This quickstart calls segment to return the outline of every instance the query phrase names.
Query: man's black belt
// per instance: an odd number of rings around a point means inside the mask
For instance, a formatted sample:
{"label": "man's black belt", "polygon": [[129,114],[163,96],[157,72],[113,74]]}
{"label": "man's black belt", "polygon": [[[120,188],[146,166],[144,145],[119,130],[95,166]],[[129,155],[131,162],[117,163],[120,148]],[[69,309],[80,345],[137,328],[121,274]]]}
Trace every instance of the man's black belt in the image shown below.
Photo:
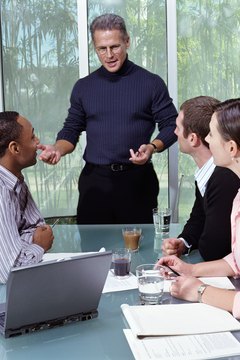
{"label": "man's black belt", "polygon": [[95,164],[87,163],[87,166],[94,168],[95,167],[105,169],[112,170],[110,171],[116,172],[129,170],[135,168],[136,168],[137,165],[133,164],[127,164],[115,163],[107,165],[99,165]]}

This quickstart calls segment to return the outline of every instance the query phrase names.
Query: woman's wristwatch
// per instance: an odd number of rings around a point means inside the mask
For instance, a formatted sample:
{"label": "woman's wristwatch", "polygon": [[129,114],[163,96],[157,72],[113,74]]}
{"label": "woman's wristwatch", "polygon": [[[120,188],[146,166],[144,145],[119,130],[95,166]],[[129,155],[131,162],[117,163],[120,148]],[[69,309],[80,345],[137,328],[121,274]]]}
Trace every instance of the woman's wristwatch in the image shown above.
{"label": "woman's wristwatch", "polygon": [[209,285],[207,284],[201,284],[198,288],[198,302],[201,303],[202,303],[202,296],[204,292]]}

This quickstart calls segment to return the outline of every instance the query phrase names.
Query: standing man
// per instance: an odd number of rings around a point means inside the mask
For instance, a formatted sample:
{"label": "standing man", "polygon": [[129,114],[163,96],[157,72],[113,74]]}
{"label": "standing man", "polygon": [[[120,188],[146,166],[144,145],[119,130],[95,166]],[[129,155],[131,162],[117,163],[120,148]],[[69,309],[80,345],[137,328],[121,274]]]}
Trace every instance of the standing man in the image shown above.
{"label": "standing man", "polygon": [[219,259],[225,256],[231,252],[231,231],[230,216],[232,208],[232,204],[240,186],[240,181],[238,176],[234,172],[229,169],[220,167],[215,167],[209,146],[205,139],[209,132],[209,124],[216,105],[220,102],[212,97],[204,96],[200,96],[186,101],[181,105],[179,114],[176,121],[176,128],[175,132],[178,137],[179,148],[181,152],[188,154],[193,158],[198,168],[195,174],[195,189],[196,199],[189,219],[185,225],[181,234],[176,238],[165,239],[162,246],[163,255],[175,255],[180,256],[187,253],[193,249],[198,249],[203,259],[207,261]]}
{"label": "standing man", "polygon": [[[82,224],[121,223],[152,223],[152,209],[157,206],[157,198],[159,190],[158,180],[151,161],[151,157],[154,152],[160,152],[166,149],[176,141],[176,137],[174,133],[177,112],[169,95],[166,85],[160,77],[136,65],[128,59],[127,50],[131,44],[124,21],[120,16],[113,14],[105,14],[94,19],[90,27],[91,35],[95,50],[102,65],[99,69],[84,78],[77,81],[73,88],[71,96],[71,105],[62,130],[58,133],[55,145],[46,145],[41,147],[42,152],[39,158],[50,164],[56,164],[61,157],[73,151],[82,132],[86,131],[87,142],[83,157],[86,163],[79,180],[79,190],[80,194],[77,211],[77,223]],[[155,129],[157,123],[159,132],[155,139],[151,142],[151,137]]]}
{"label": "standing man", "polygon": [[0,283],[6,283],[11,267],[25,266],[38,263],[42,258],[44,252],[51,248],[53,240],[53,235],[51,227],[45,223],[39,211],[34,202],[22,175],[22,170],[36,163],[37,147],[39,143],[39,139],[35,136],[33,127],[28,120],[21,116],[17,112],[8,111],[0,113]]}

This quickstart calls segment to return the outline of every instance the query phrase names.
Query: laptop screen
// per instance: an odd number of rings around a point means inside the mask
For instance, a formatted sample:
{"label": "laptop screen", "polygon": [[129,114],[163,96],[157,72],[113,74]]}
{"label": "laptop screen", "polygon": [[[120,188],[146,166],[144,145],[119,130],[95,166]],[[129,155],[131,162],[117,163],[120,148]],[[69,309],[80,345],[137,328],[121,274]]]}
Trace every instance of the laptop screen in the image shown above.
{"label": "laptop screen", "polygon": [[96,312],[111,262],[111,252],[104,252],[91,254],[81,255],[71,258],[64,259],[60,261],[43,262],[33,266],[12,269],[7,284],[6,307],[6,315],[5,332],[8,329],[20,329],[29,325],[47,322],[51,320],[61,319],[60,325],[64,322],[64,318],[72,317],[77,321],[74,315],[85,314],[90,317],[91,312],[96,317]]}

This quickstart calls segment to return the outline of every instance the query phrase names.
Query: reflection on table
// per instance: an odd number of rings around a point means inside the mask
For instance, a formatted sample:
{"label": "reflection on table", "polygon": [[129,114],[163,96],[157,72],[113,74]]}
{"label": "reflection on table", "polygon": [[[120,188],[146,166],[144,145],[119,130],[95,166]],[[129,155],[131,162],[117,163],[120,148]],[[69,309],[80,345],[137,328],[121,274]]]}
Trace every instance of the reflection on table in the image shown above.
{"label": "reflection on table", "polygon": [[[124,243],[122,235],[122,231],[123,225],[59,225],[54,228],[55,241],[50,252],[74,252],[97,251],[104,246],[106,250],[112,250],[124,247]],[[180,233],[181,227],[179,224],[171,224],[170,233],[155,235],[154,228],[151,224],[139,224],[135,225],[142,228],[143,232],[139,251],[133,254],[133,262],[131,267],[131,271],[135,272],[135,267],[144,262],[154,262],[162,256],[161,250],[161,246],[163,238],[176,236]],[[202,260],[198,252],[196,251],[191,253],[190,260],[192,262],[196,262]],[[187,261],[187,256],[183,258]]]}
{"label": "reflection on table", "polygon": [[[110,293],[103,294],[100,301],[98,318],[53,329],[38,332],[38,333],[7,339],[0,338],[0,360],[26,360],[31,359],[38,360],[42,359],[46,360],[65,359],[73,360],[78,359],[97,359],[126,360],[134,358],[123,333],[123,329],[128,327],[121,312],[120,305],[124,303],[132,304],[138,304],[138,290],[133,290]],[[124,247],[121,229],[124,225],[56,225],[54,229],[55,240],[51,252],[69,252],[98,251],[102,246],[109,250]],[[161,255],[161,249],[162,235],[155,236],[153,225],[137,225],[142,227],[143,233],[139,251],[132,254],[132,259],[131,270],[134,274],[136,266],[140,264],[156,262]],[[183,258],[187,261],[195,263],[202,260],[196,250],[188,257]],[[177,236],[180,231],[180,225],[171,223],[170,236]],[[168,294],[164,294],[163,303],[173,303],[179,302]],[[1,302],[4,298],[5,286],[0,286]]]}

